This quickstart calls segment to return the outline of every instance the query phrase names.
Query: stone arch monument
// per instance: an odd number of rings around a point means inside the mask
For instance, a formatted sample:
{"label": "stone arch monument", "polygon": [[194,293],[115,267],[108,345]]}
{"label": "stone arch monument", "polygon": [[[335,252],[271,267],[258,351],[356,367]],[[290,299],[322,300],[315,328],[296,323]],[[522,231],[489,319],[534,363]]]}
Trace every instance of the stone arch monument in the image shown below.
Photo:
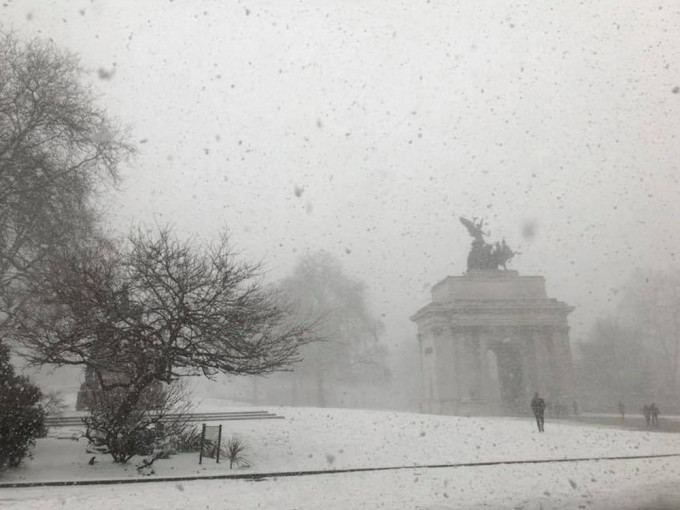
{"label": "stone arch monument", "polygon": [[567,317],[573,308],[564,303],[547,297],[544,278],[540,276],[521,276],[516,271],[501,269],[515,253],[504,243],[487,244],[483,239],[482,222],[461,220],[475,238],[468,260],[468,271],[463,276],[447,277],[431,289],[432,301],[410,318],[417,324],[423,382],[422,409],[426,412],[461,415],[484,414],[526,414],[532,394],[537,391],[550,403],[571,410],[575,399],[575,386]]}

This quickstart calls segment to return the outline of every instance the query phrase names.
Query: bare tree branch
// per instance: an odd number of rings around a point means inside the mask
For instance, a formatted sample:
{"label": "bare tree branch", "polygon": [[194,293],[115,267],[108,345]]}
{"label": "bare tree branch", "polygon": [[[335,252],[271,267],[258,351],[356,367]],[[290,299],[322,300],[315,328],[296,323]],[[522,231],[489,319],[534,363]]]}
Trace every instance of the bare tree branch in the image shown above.
{"label": "bare tree branch", "polygon": [[6,314],[21,302],[15,296],[16,291],[24,286],[55,248],[79,242],[86,242],[97,233],[99,217],[91,201],[104,184],[118,182],[118,167],[133,151],[124,131],[116,126],[97,105],[92,91],[83,84],[78,59],[71,54],[58,50],[52,43],[36,39],[26,43],[20,42],[13,34],[0,32],[0,314],[6,326]]}

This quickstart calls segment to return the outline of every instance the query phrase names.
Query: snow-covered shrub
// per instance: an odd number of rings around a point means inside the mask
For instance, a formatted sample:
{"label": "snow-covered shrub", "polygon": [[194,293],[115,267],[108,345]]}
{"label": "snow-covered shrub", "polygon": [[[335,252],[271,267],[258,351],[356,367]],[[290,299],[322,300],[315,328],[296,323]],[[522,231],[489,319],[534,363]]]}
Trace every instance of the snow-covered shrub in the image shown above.
{"label": "snow-covered shrub", "polygon": [[148,411],[141,409],[129,408],[125,407],[126,397],[126,388],[119,388],[106,392],[102,392],[97,395],[97,399],[88,416],[83,419],[87,429],[85,435],[92,446],[99,447],[104,446],[115,462],[125,463],[135,455],[149,455],[153,449],[153,444],[156,438],[155,429],[156,417]]}
{"label": "snow-covered shrub", "polygon": [[63,415],[64,410],[68,408],[64,400],[62,392],[58,391],[49,391],[43,394],[41,401],[41,404],[47,416],[55,417],[59,417]]}
{"label": "snow-covered shrub", "polygon": [[185,387],[181,381],[171,385],[166,386],[153,409],[134,406],[139,402],[134,393],[140,390],[132,385],[119,387],[106,391],[102,390],[96,393],[88,416],[83,419],[87,428],[85,435],[94,447],[104,446],[115,462],[125,463],[135,455],[144,456],[152,455],[156,450],[170,450],[171,446],[168,439],[186,426],[188,413],[191,407]]}
{"label": "snow-covered shrub", "polygon": [[35,439],[44,436],[46,432],[44,422],[45,412],[39,403],[43,395],[37,386],[33,385],[27,377],[16,375],[10,361],[9,348],[0,343],[0,471],[9,467],[17,467],[35,444]]}
{"label": "snow-covered shrub", "polygon": [[169,441],[171,446],[175,452],[199,452],[201,445],[201,439],[202,431],[200,426],[188,422],[185,427],[177,427],[177,430],[173,433],[168,435]]}

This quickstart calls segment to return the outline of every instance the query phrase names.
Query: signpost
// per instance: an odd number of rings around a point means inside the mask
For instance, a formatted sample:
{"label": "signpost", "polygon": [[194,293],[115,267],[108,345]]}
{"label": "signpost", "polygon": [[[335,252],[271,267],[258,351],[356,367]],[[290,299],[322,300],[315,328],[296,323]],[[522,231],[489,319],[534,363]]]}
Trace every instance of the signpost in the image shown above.
{"label": "signpost", "polygon": [[203,457],[210,458],[215,458],[217,463],[219,463],[219,459],[221,443],[222,425],[214,426],[208,426],[204,423],[202,426],[202,430],[200,451],[199,458],[199,464],[202,464]]}

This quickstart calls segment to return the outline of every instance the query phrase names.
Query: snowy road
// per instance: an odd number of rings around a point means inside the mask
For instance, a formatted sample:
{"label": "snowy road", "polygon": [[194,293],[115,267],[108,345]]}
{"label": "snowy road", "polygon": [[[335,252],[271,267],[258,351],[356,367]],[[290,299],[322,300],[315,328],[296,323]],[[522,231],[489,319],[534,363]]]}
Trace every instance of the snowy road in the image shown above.
{"label": "snowy road", "polygon": [[148,509],[232,508],[323,509],[406,509],[439,510],[459,508],[571,509],[578,508],[632,509],[636,508],[678,508],[680,504],[680,489],[676,486],[680,472],[680,458],[667,459],[612,461],[440,469],[418,469],[411,471],[372,472],[272,479],[261,481],[223,480],[103,486],[44,488],[40,489],[5,489],[0,492],[0,505],[4,509],[93,509],[103,510],[123,508]]}
{"label": "snowy road", "polygon": [[642,415],[626,415],[622,421],[620,415],[604,414],[585,414],[575,418],[570,419],[575,423],[584,423],[589,425],[602,426],[626,430],[633,430],[657,432],[680,433],[680,417],[676,416],[664,416],[659,418],[659,422],[657,426],[649,426]]}

